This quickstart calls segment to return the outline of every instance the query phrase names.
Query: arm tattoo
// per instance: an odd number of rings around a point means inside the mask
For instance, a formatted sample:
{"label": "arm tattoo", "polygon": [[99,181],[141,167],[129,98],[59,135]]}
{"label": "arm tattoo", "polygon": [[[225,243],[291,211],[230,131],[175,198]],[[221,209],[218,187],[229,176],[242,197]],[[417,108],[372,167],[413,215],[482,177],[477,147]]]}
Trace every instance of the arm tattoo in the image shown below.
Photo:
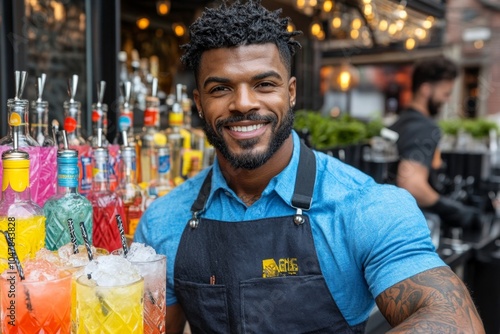
{"label": "arm tattoo", "polygon": [[467,289],[460,279],[447,267],[439,267],[422,272],[396,284],[386,290],[376,298],[377,305],[390,324],[397,327],[390,333],[484,333],[482,323]]}

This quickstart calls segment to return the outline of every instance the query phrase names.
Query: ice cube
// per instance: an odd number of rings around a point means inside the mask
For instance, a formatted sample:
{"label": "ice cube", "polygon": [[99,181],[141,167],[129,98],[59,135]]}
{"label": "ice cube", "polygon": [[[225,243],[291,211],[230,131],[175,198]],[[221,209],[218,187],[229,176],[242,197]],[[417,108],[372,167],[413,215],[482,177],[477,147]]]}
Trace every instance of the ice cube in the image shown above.
{"label": "ice cube", "polygon": [[57,266],[61,266],[63,265],[63,261],[61,261],[61,259],[58,254],[45,248],[41,248],[35,255],[35,259],[40,260],[44,260],[54,264]]}
{"label": "ice cube", "polygon": [[158,260],[161,256],[157,254],[155,250],[150,246],[148,246],[142,243],[133,242],[130,247],[129,251],[127,255],[127,259],[132,262],[144,262]]}
{"label": "ice cube", "polygon": [[85,268],[85,275],[91,275],[92,279],[96,282],[98,286],[114,286],[130,284],[142,278],[139,274],[137,269],[126,259],[117,255],[104,255],[106,256],[101,256],[90,262]]}
{"label": "ice cube", "polygon": [[60,267],[53,263],[45,259],[31,259],[33,260],[28,260],[23,264],[23,268],[26,281],[42,281],[53,280],[61,277],[61,271]]}

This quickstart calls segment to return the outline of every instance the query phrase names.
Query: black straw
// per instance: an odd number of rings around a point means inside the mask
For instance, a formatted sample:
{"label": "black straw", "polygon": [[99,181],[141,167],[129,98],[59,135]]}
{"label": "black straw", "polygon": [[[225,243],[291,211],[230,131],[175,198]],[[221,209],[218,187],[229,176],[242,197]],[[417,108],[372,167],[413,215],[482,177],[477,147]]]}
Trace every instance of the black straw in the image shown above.
{"label": "black straw", "polygon": [[93,259],[93,256],[91,247],[89,241],[87,232],[83,221],[81,221],[80,224],[81,231],[85,246],[86,247],[89,260],[90,261],[94,260]]}
{"label": "black straw", "polygon": [[67,221],[68,226],[70,235],[70,239],[72,244],[73,250],[73,254],[75,254],[79,253],[77,241],[75,232],[74,227],[73,219],[69,218]]}
{"label": "black straw", "polygon": [[122,245],[124,256],[125,257],[127,256],[128,252],[128,248],[126,239],[124,231],[123,222],[121,216],[118,214],[115,216],[119,231]]}
{"label": "black straw", "polygon": [[7,231],[3,231],[6,240],[12,256],[14,260],[18,272],[21,279],[22,280],[26,279],[25,278],[24,272],[15,249],[14,244],[11,239],[8,232]]}

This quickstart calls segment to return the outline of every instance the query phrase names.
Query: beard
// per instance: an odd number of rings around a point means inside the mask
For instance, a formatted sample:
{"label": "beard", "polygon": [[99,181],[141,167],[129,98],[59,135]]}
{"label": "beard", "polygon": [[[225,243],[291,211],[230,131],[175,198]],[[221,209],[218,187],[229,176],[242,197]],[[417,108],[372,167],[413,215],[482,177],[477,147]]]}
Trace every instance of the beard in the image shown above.
{"label": "beard", "polygon": [[430,116],[434,117],[435,116],[438,114],[442,105],[442,103],[436,102],[434,100],[432,96],[428,99],[427,106]]}
{"label": "beard", "polygon": [[[205,119],[203,126],[208,142],[215,147],[230,164],[233,168],[238,169],[240,168],[250,170],[260,167],[266,163],[283,144],[291,133],[294,121],[294,114],[291,107],[283,120],[279,125],[277,117],[273,115],[262,117],[255,114],[241,115],[231,117],[217,122],[214,129]],[[223,128],[228,124],[245,120],[270,122],[272,133],[267,149],[261,153],[252,153],[251,151],[261,138],[255,138],[237,141],[240,148],[248,152],[241,154],[235,154],[231,152],[223,138]]]}

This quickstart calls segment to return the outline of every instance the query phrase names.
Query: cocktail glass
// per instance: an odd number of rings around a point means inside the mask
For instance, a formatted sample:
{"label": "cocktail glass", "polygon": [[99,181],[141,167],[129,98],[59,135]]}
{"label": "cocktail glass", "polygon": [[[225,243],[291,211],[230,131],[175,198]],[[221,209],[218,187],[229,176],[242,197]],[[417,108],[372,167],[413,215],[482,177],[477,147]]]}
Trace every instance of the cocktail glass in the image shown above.
{"label": "cocktail glass", "polygon": [[[162,334],[166,332],[166,256],[164,255],[156,254],[154,259],[146,261],[136,261],[131,258],[127,258],[132,264],[138,268],[140,274],[144,279],[145,288],[144,289],[144,333],[149,334]],[[123,255],[123,250],[119,249],[112,252],[112,254],[119,255]]]}
{"label": "cocktail glass", "polygon": [[[1,303],[1,332],[5,334],[12,333],[69,333],[70,329],[71,305],[71,273],[57,269],[48,274],[44,269],[51,265],[44,261],[29,260],[25,264],[26,280],[21,280],[15,269],[10,268],[4,272],[0,278]],[[40,265],[33,265],[33,263],[40,263]]]}
{"label": "cocktail glass", "polygon": [[86,274],[80,276],[76,281],[76,315],[78,327],[77,333],[107,333],[111,334],[120,333],[143,333],[143,307],[144,279],[138,275],[136,279],[127,284],[110,286],[97,285],[97,282],[90,278]]}

